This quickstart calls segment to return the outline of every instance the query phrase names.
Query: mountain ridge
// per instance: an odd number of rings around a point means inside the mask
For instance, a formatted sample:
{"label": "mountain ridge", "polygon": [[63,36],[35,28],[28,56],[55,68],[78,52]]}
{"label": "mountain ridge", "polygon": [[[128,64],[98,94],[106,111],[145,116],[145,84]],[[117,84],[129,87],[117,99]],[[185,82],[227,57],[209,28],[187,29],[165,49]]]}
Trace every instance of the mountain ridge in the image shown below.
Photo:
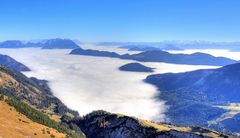
{"label": "mountain ridge", "polygon": [[8,40],[0,43],[0,48],[34,48],[51,49],[72,49],[79,48],[79,47],[73,40],[69,39],[66,39],[57,38],[53,39],[48,39],[44,41],[40,42],[25,42],[25,43],[19,40]]}
{"label": "mountain ridge", "polygon": [[191,54],[172,54],[168,52],[159,50],[151,51],[146,51],[136,54],[127,54],[121,55],[117,53],[113,52],[87,49],[87,50],[80,48],[76,49],[74,49],[68,54],[75,55],[95,56],[106,57],[117,58],[122,59],[126,59],[144,62],[161,62],[179,64],[198,65],[208,65],[221,66],[231,64],[239,62],[238,61],[223,57],[215,57],[209,54],[201,53],[199,52]]}
{"label": "mountain ridge", "polygon": [[75,49],[80,47],[73,41],[69,39],[63,39],[57,38],[55,39],[50,39],[46,41],[43,45],[42,49]]}
{"label": "mountain ridge", "polygon": [[17,71],[30,71],[30,69],[28,67],[12,58],[9,56],[0,54],[0,65],[3,65]]}
{"label": "mountain ridge", "polygon": [[[167,113],[173,123],[184,125],[193,125],[208,126],[209,121],[216,120],[222,117],[222,115],[229,113],[232,111],[238,112],[236,108],[238,107],[230,104],[233,103],[239,103],[240,101],[239,99],[240,95],[238,91],[240,88],[239,78],[240,72],[240,62],[235,64],[229,65],[220,68],[214,69],[205,69],[187,72],[179,73],[170,73],[149,75],[145,81],[157,87],[161,93],[157,98],[165,100],[170,107]],[[237,116],[236,118],[232,117],[226,121],[225,119],[219,122],[218,126],[222,126],[217,128],[217,125],[210,125],[210,127],[220,130],[236,132],[235,130],[239,128],[239,126],[235,125],[232,128],[229,122],[240,123]],[[188,118],[183,117],[188,115]],[[240,111],[239,113],[236,115],[240,115]],[[201,120],[203,121],[196,121]]]}
{"label": "mountain ridge", "polygon": [[87,137],[92,138],[109,138],[114,137],[123,138],[127,137],[128,138],[141,138],[150,137],[159,138],[164,137],[168,138],[173,137],[180,138],[184,137],[186,138],[190,138],[195,137],[193,138],[214,137],[227,137],[232,135],[226,135],[208,129],[197,127],[181,127],[168,124],[159,123],[159,124],[143,120],[138,119],[133,117],[126,116],[121,114],[115,114],[100,110],[98,111],[94,111],[90,113],[82,118],[71,121],[81,128],[86,135]]}

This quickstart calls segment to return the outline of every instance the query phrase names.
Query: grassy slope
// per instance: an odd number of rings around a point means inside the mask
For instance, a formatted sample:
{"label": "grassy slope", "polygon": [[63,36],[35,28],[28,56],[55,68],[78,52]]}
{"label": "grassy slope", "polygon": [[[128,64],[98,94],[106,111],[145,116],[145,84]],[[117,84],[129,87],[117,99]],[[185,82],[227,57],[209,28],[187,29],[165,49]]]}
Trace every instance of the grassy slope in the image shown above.
{"label": "grassy slope", "polygon": [[[6,104],[15,110],[18,114],[22,114],[23,115],[31,121],[36,123],[37,124],[46,126],[52,129],[65,135],[65,137],[78,138],[83,138],[85,137],[83,133],[73,131],[66,126],[62,124],[59,122],[53,120],[47,115],[23,102],[19,100],[12,98],[11,98],[4,96],[6,100],[2,100],[4,99],[0,92],[0,101]],[[6,117],[6,122],[8,121],[12,121],[12,118],[8,120]],[[48,130],[45,131],[41,133],[48,133]],[[26,123],[24,120],[23,122],[21,118],[20,122]],[[9,113],[7,114],[11,114],[11,115],[13,114]]]}
{"label": "grassy slope", "polygon": [[46,138],[52,137],[61,138],[66,137],[66,134],[60,133],[55,129],[51,128],[48,127],[32,121],[24,115],[18,112],[17,112],[15,108],[9,105],[4,101],[0,101],[0,123],[1,121],[0,128],[0,137],[16,137],[20,138],[25,137]]}

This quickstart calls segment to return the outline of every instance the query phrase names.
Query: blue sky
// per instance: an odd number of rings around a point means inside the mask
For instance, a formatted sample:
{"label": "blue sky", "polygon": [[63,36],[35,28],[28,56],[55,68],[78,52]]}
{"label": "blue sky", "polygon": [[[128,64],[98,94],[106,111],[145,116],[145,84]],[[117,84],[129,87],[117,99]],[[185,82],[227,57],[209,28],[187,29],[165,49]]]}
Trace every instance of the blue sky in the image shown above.
{"label": "blue sky", "polygon": [[240,0],[0,0],[0,40],[13,39],[19,39],[24,40],[37,39],[54,38],[58,37],[67,38],[78,39],[82,41],[139,41],[144,42],[170,40],[195,40],[218,41],[239,41],[240,35]]}

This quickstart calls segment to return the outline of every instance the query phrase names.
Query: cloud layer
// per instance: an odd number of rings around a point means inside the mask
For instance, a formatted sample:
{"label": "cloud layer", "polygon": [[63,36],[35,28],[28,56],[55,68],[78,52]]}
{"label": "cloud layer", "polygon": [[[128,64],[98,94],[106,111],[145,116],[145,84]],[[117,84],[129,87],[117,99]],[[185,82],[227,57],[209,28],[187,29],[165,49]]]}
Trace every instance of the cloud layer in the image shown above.
{"label": "cloud layer", "polygon": [[[23,49],[0,49],[0,53],[8,55],[23,63],[32,69],[32,71],[24,73],[29,76],[34,76],[38,78],[48,80],[53,93],[68,106],[73,109],[79,111],[80,114],[83,115],[92,111],[101,109],[116,113],[120,113],[149,120],[162,121],[166,119],[164,112],[168,109],[164,101],[154,99],[154,97],[158,92],[154,86],[147,84],[142,81],[150,73],[143,73],[123,72],[118,70],[119,66],[132,62],[131,60],[123,60],[110,58],[70,55],[68,55],[69,50],[43,50],[36,48],[27,48]],[[180,72],[204,68],[213,68],[215,67],[203,66],[179,65],[160,63],[143,63],[144,65],[155,68],[155,73],[176,72]],[[117,52],[118,49],[109,49]],[[122,53],[127,52],[122,50],[120,52]],[[101,49],[106,50],[106,47]]]}

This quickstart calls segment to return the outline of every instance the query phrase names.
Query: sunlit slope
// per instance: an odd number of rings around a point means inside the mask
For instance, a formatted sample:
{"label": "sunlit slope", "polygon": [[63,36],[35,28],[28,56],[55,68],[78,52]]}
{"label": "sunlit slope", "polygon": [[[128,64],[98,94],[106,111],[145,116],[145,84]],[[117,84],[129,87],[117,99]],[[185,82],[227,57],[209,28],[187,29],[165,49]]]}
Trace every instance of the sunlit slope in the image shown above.
{"label": "sunlit slope", "polygon": [[1,121],[0,128],[0,137],[7,138],[24,138],[28,137],[41,138],[47,138],[51,137],[62,138],[66,136],[65,134],[61,133],[60,133],[56,130],[40,124],[36,123],[32,121],[24,115],[16,111],[13,107],[8,105],[6,102],[2,101],[0,101],[0,123]]}
{"label": "sunlit slope", "polygon": [[[62,116],[66,116],[70,117],[75,115],[78,116],[78,113],[67,108],[60,100],[53,96],[47,84],[44,80],[39,80],[35,78],[29,78],[20,73],[0,65],[0,96],[4,95],[6,104],[11,106],[16,109],[16,111],[26,116],[25,118],[20,118],[20,116],[17,116],[18,113],[11,112],[7,106],[6,109],[2,106],[0,117],[2,116],[3,120],[0,120],[3,125],[0,127],[5,127],[6,129],[2,128],[0,132],[1,136],[7,136],[7,138],[12,135],[11,133],[19,135],[20,133],[24,137],[26,135],[31,137],[31,136],[48,137],[58,137],[54,135],[57,134],[56,130],[69,136],[70,137],[75,138],[84,137],[84,134],[79,130],[73,131],[69,126],[62,124],[60,119]],[[51,129],[44,128],[43,126],[49,127],[55,129],[51,134]],[[7,124],[3,124],[4,121]],[[63,137],[60,134],[59,137]],[[16,136],[17,137],[21,136]]]}

